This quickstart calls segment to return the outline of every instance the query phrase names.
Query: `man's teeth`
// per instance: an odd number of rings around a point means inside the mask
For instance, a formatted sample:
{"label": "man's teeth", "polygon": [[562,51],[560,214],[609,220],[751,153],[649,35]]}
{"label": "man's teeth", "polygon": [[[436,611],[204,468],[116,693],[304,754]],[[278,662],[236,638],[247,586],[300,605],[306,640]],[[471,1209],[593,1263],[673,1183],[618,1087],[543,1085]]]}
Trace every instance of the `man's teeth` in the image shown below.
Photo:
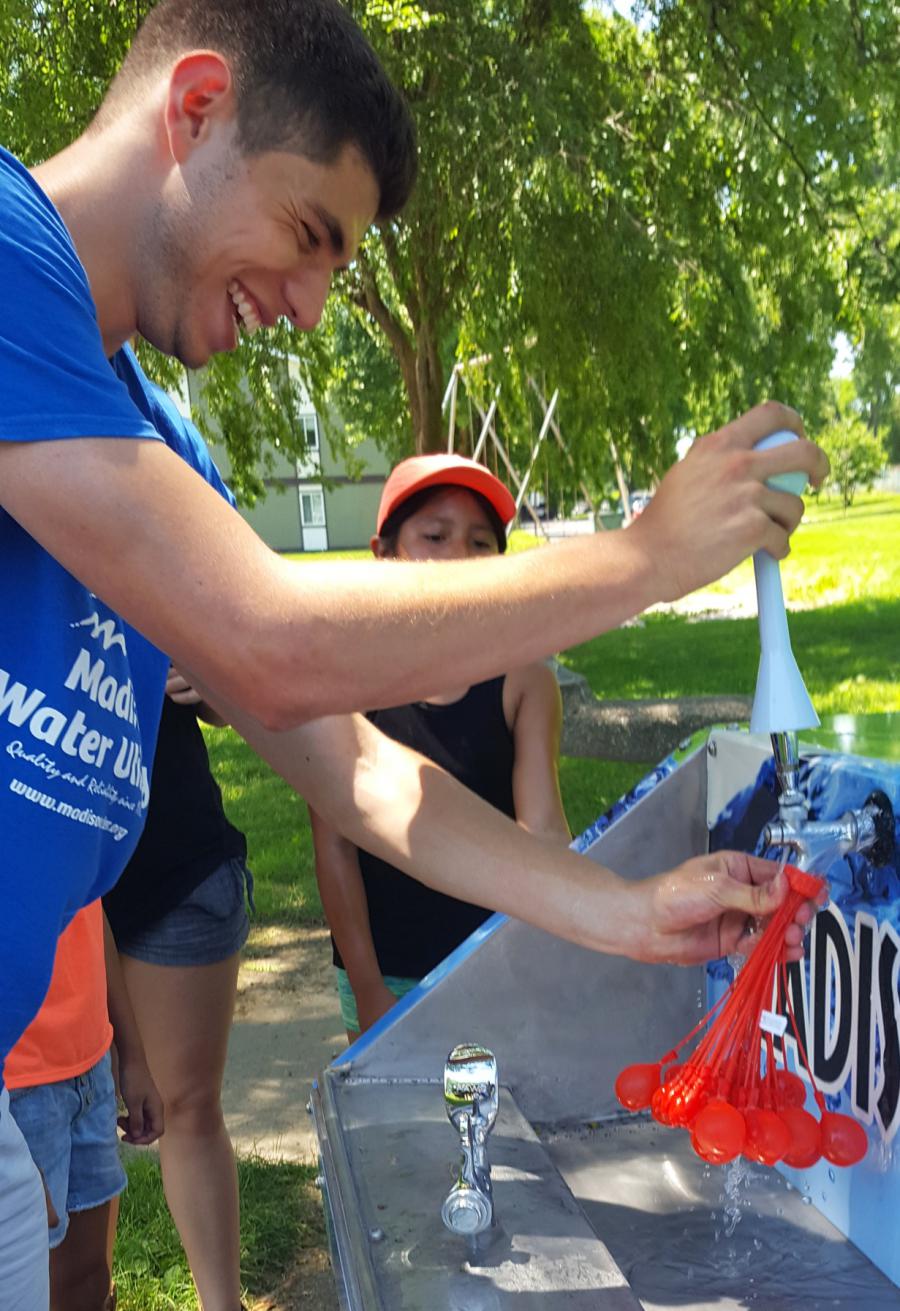
{"label": "man's teeth", "polygon": [[262,326],[261,321],[253,306],[246,299],[238,282],[233,280],[229,285],[227,289],[231,299],[238,312],[243,329],[248,335],[252,335]]}

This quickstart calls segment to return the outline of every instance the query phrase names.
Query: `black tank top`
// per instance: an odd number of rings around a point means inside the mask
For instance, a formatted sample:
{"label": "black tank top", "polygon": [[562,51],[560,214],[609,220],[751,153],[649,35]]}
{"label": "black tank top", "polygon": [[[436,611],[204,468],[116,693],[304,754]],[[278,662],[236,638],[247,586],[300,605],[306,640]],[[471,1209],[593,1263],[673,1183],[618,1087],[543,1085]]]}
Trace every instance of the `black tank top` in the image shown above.
{"label": "black tank top", "polygon": [[[514,744],[503,713],[504,676],[473,686],[460,700],[447,706],[418,703],[369,713],[368,719],[388,736],[434,761],[476,794],[511,818],[515,817],[512,784]],[[490,911],[430,889],[374,856],[360,849],[358,857],[367,895],[372,936],[382,974],[420,979],[490,916]],[[333,942],[334,964],[343,965],[337,947]]]}
{"label": "black tank top", "polygon": [[165,696],[152,774],[149,806],[144,830],[130,861],[112,890],[102,899],[114,936],[119,940],[148,927],[184,901],[216,868],[230,858],[246,858],[246,841],[243,834],[230,823],[224,813],[220,789],[212,775],[206,745],[193,707],[180,705]]}

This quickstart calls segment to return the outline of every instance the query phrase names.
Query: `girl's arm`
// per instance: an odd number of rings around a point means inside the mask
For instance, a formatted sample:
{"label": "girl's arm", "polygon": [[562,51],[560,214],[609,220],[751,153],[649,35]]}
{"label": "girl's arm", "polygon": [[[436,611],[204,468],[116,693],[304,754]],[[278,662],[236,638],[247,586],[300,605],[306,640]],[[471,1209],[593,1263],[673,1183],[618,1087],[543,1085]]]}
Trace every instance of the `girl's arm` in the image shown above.
{"label": "girl's arm", "polygon": [[513,733],[514,747],[513,792],[517,824],[532,833],[567,846],[571,838],[559,789],[558,762],[562,723],[562,702],[557,680],[552,670],[546,664],[533,664],[508,675],[504,687],[504,708]]}
{"label": "girl's arm", "polygon": [[162,1100],[149,1071],[143,1045],[123,977],[114,937],[104,913],[104,944],[107,980],[107,1005],[113,1029],[118,1068],[117,1083],[120,1095],[126,1106],[126,1114],[118,1119],[119,1126],[124,1132],[124,1141],[136,1145],[147,1145],[159,1138],[164,1128]]}
{"label": "girl's arm", "polygon": [[341,835],[310,807],[309,811],[315,852],[316,875],[324,910],[356,999],[361,1033],[368,1028],[396,1002],[396,998],[384,984],[371,932],[367,899],[356,846]]}

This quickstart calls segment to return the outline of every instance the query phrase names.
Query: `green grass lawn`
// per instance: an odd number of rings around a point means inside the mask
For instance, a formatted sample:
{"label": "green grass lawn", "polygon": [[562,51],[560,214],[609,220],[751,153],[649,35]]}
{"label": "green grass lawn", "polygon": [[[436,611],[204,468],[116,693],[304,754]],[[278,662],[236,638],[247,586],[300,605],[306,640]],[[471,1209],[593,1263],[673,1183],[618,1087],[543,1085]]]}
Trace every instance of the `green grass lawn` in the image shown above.
{"label": "green grass lawn", "polygon": [[[241,1267],[243,1280],[250,1296],[262,1296],[270,1291],[305,1249],[325,1246],[325,1227],[319,1194],[314,1185],[316,1168],[250,1157],[238,1161],[241,1202]],[[128,1187],[123,1195],[116,1240],[115,1270],[119,1311],[195,1311],[197,1303],[189,1268],[163,1198],[159,1169],[155,1156],[133,1152],[127,1161]]]}
{"label": "green grass lawn", "polygon": [[[851,509],[845,512],[839,500],[809,499],[804,520],[792,538],[791,556],[782,564],[784,593],[789,607],[842,605],[855,600],[894,599],[900,597],[900,496],[871,493],[861,496]],[[706,590],[713,596],[726,596],[753,585],[752,564],[748,561]]]}
{"label": "green grass lawn", "polygon": [[[783,588],[789,610],[793,649],[813,701],[820,714],[876,712],[900,709],[900,497],[868,496],[845,514],[838,502],[811,503],[806,519],[793,537],[791,555],[782,565]],[[587,677],[598,697],[621,698],[754,691],[759,652],[756,618],[705,620],[669,614],[646,615],[643,627],[624,628],[564,653],[563,662]],[[712,605],[753,589],[752,564],[747,562],[704,592]]]}

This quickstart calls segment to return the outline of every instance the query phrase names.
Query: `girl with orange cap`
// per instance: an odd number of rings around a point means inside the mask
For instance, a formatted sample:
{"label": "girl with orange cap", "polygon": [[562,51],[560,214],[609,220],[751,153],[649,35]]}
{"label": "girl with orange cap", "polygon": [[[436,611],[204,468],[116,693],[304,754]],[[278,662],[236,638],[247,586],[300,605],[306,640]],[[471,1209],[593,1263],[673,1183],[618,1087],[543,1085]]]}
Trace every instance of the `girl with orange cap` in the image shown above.
{"label": "girl with orange cap", "polygon": [[[409,705],[370,713],[368,717],[382,732],[435,761],[469,788],[530,831],[565,846],[570,837],[559,792],[557,764],[562,715],[559,688],[549,666],[532,663],[486,682],[457,688]],[[352,1042],[484,921],[492,912],[428,887],[352,844],[311,810],[318,883],[331,930],[342,1018]],[[507,488],[482,465],[457,455],[431,455],[406,459],[393,470],[384,487],[371,546],[376,558],[388,561],[474,560],[506,551],[506,525],[515,517],[515,503]]]}

